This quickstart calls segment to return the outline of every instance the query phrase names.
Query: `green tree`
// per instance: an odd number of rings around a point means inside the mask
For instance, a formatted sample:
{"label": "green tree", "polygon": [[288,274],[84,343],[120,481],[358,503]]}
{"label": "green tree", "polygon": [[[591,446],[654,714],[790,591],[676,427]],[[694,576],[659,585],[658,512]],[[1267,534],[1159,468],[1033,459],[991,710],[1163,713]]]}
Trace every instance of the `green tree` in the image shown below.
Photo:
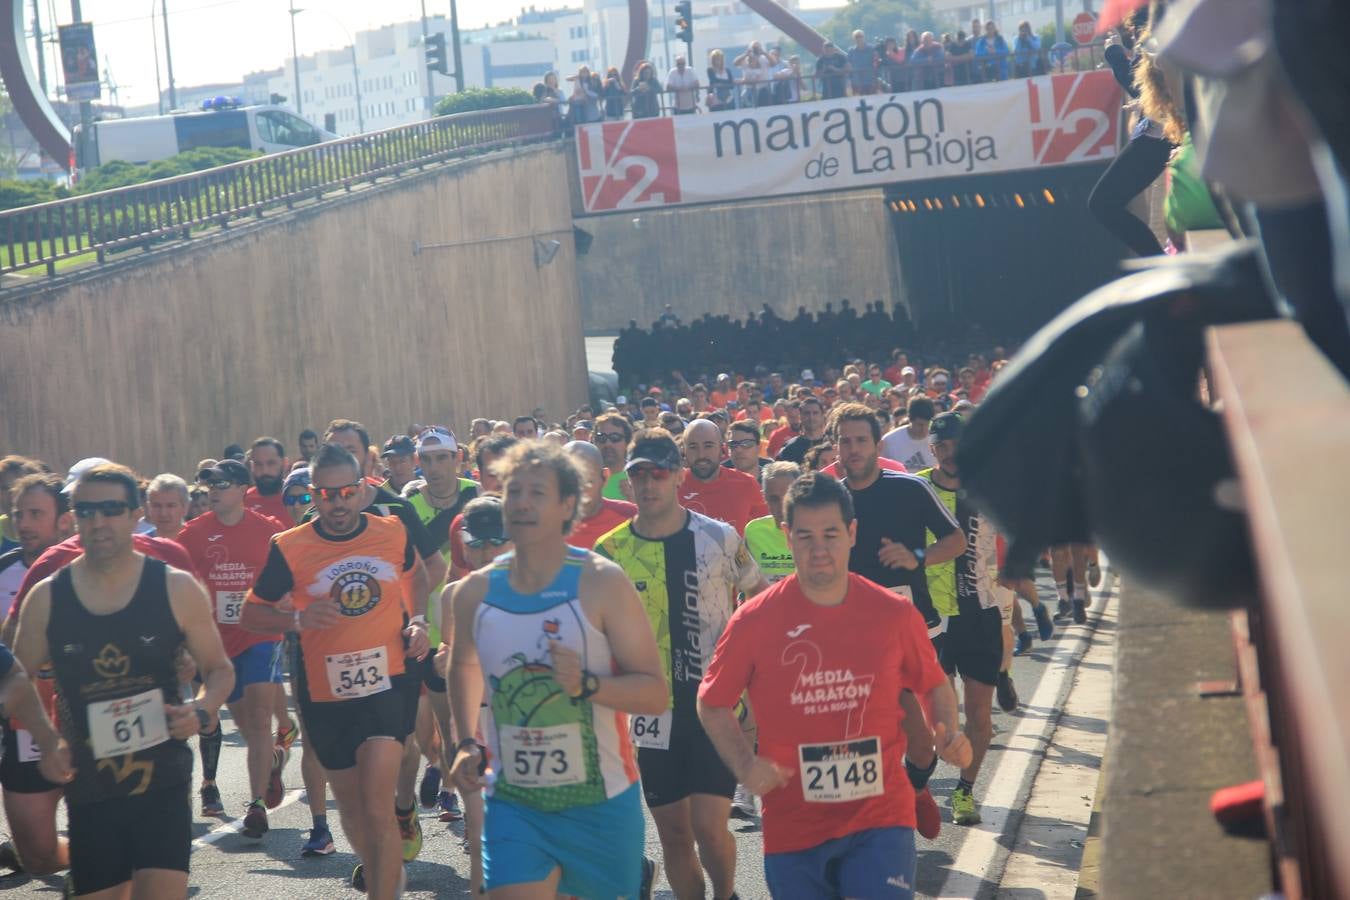
{"label": "green tree", "polygon": [[204,170],[259,156],[259,152],[248,148],[199,148],[181,153],[163,160],[142,164],[116,160],[90,169],[83,173],[76,189],[76,193],[90,193],[117,188]]}
{"label": "green tree", "polygon": [[435,115],[442,116],[473,111],[530,104],[535,102],[533,95],[523,89],[494,87],[485,89],[475,88],[443,97],[435,106]]}

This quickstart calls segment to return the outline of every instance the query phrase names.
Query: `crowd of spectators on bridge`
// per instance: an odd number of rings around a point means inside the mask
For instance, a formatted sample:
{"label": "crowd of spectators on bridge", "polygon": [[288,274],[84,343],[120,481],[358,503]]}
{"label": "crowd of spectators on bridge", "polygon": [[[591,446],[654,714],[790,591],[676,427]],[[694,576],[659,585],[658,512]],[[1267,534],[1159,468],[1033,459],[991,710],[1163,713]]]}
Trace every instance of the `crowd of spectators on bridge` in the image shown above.
{"label": "crowd of spectators on bridge", "polygon": [[640,60],[630,74],[611,66],[603,73],[583,65],[561,85],[558,73],[550,72],[532,90],[537,101],[555,104],[564,120],[573,125],[626,118],[635,119],[777,105],[815,99],[933,89],[1046,74],[1051,65],[1040,38],[1024,20],[1011,40],[1005,37],[995,22],[974,19],[969,33],[963,29],[940,34],[910,29],[904,36],[869,37],[861,30],[854,32],[847,50],[827,40],[812,70],[806,70],[799,55],[754,41],[734,56],[722,49],[712,49],[702,78],[684,54],[675,56],[674,65],[662,79],[651,59]]}

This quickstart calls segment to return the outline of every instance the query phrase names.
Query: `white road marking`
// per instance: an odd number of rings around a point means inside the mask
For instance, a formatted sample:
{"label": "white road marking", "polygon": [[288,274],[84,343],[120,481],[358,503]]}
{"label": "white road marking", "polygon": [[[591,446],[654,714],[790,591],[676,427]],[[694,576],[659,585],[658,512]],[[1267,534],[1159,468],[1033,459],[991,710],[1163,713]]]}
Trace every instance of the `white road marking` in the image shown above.
{"label": "white road marking", "polygon": [[[969,828],[937,898],[976,898],[987,878],[997,884],[996,864],[1003,865],[1010,851],[1001,840],[1014,814],[1020,811],[1019,804],[1030,792],[1030,770],[1044,759],[1046,746],[1061,713],[1062,698],[1107,603],[1114,602],[1116,577],[1106,569],[1102,588],[1094,593],[1095,611],[1090,611],[1091,627],[1082,627],[1056,641],[1044,673],[1030,701],[1022,701],[1019,723],[1003,742],[999,763],[989,780],[986,795],[979,799],[982,824]],[[946,820],[944,808],[944,828],[960,828]]]}
{"label": "white road marking", "polygon": [[[243,823],[243,817],[228,821],[192,842],[193,850],[207,848],[229,835],[236,834],[242,831]],[[281,803],[276,807],[268,811],[269,815],[298,801],[304,791],[298,788],[286,792]]]}

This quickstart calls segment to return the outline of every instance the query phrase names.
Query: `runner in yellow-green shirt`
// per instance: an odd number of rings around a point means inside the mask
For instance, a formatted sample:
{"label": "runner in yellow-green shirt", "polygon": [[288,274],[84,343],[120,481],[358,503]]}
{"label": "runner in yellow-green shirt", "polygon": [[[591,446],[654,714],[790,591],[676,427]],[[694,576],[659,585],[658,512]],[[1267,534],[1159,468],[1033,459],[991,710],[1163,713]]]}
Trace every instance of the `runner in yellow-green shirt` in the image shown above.
{"label": "runner in yellow-green shirt", "polygon": [[795,567],[786,536],[782,529],[783,501],[790,486],[801,474],[801,468],[795,463],[782,461],[768,464],[761,470],[760,477],[763,494],[771,514],[751,520],[745,527],[745,540],[750,553],[768,581],[775,582],[794,573]]}

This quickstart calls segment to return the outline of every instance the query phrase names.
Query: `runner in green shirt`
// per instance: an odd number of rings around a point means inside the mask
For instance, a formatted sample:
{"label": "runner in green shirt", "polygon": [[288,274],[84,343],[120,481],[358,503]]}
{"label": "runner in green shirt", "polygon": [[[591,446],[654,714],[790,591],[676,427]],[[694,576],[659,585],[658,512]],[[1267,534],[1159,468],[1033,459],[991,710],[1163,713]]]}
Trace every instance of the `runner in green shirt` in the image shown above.
{"label": "runner in green shirt", "polygon": [[761,472],[761,484],[764,497],[771,514],[751,520],[746,526],[745,539],[748,549],[768,581],[774,582],[793,574],[795,567],[786,536],[782,530],[783,501],[790,486],[801,475],[801,469],[797,464],[789,462],[775,462],[765,465]]}

